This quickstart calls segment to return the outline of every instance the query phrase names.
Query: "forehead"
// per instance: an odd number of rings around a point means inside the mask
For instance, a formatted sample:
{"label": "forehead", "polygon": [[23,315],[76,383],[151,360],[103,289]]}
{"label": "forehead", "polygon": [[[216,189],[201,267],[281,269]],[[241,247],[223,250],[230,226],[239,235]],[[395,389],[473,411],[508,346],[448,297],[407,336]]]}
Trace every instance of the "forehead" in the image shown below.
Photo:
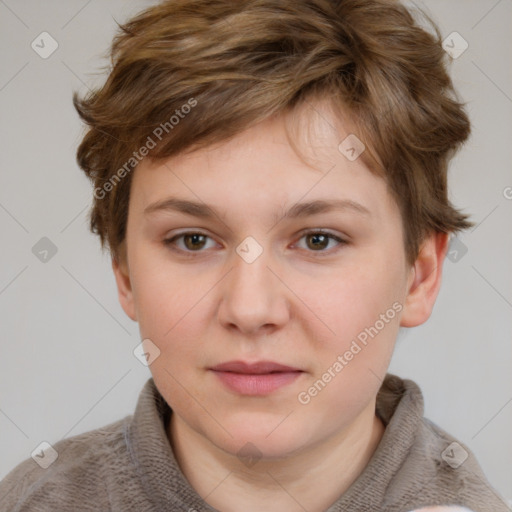
{"label": "forehead", "polygon": [[[272,117],[252,126],[227,141],[158,161],[143,160],[137,167],[132,185],[131,204],[142,212],[150,206],[171,196],[195,202],[212,204],[220,211],[228,211],[229,207],[246,212],[257,206],[260,212],[264,206],[275,211],[299,202],[336,199],[361,204],[376,215],[384,215],[393,206],[384,181],[369,170],[362,158],[350,158],[353,154],[346,154],[347,142],[350,150],[351,129],[324,104],[317,104],[311,107]],[[355,146],[353,152],[361,149]]]}

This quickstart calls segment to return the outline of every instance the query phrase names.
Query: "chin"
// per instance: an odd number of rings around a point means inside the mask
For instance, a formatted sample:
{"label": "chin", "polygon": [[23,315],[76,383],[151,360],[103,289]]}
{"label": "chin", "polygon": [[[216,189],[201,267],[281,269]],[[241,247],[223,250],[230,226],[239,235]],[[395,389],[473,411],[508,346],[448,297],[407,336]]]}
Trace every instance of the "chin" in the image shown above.
{"label": "chin", "polygon": [[259,460],[269,460],[284,459],[289,457],[295,453],[301,448],[300,443],[289,442],[284,446],[280,439],[278,443],[271,442],[267,439],[255,439],[243,438],[241,439],[236,439],[227,446],[220,446],[223,450],[240,459],[245,464],[250,467],[255,462]]}
{"label": "chin", "polygon": [[220,439],[211,439],[218,447],[227,452],[238,457],[245,456],[254,459],[264,458],[269,459],[283,458],[287,457],[301,449],[305,443],[305,439],[300,439],[296,437],[297,428],[290,429],[279,426],[279,421],[273,421],[271,425],[265,422],[255,426],[255,422],[240,423],[236,425],[226,426],[227,430],[231,433],[233,437],[224,436]]}

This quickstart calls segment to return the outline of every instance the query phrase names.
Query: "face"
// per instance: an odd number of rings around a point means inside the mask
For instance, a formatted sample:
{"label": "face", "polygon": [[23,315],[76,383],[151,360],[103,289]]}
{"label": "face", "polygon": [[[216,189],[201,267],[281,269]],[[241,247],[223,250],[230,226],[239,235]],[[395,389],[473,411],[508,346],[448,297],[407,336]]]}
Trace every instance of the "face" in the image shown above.
{"label": "face", "polygon": [[[320,117],[308,111],[315,135],[299,143],[300,151],[316,162],[314,167],[303,161],[291,147],[286,136],[285,117],[275,117],[253,127],[225,143],[159,162],[143,161],[135,171],[132,184],[126,238],[126,258],[114,266],[123,308],[140,325],[141,339],[150,339],[161,353],[149,366],[157,387],[173,410],[177,421],[227,453],[235,454],[249,441],[266,457],[286,456],[329,439],[350,426],[366,410],[371,409],[390,359],[414,274],[406,264],[400,213],[383,180],[369,171],[360,158],[350,161],[337,147],[350,131],[325,108]],[[329,208],[318,206],[325,203],[338,203]]]}

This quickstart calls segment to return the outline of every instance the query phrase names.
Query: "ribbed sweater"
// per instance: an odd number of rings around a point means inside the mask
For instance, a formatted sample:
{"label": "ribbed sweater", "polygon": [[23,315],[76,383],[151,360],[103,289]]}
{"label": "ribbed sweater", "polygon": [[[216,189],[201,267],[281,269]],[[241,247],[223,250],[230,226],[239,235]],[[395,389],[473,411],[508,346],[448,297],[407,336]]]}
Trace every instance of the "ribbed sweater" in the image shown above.
{"label": "ribbed sweater", "polygon": [[[67,511],[164,512],[168,511],[199,512],[213,512],[217,510],[204,502],[187,480],[178,465],[166,433],[172,411],[150,377],[140,393],[134,414],[98,429],[58,441],[53,446],[59,457],[45,470],[31,458],[21,461],[0,483],[0,511],[5,512],[54,512]],[[475,512],[505,512],[510,510],[504,501],[490,485],[470,449],[423,416],[424,406],[422,393],[415,382],[387,374],[377,397],[376,412],[386,427],[379,445],[364,470],[352,484],[326,512],[408,512],[423,507],[437,505],[463,505]]]}

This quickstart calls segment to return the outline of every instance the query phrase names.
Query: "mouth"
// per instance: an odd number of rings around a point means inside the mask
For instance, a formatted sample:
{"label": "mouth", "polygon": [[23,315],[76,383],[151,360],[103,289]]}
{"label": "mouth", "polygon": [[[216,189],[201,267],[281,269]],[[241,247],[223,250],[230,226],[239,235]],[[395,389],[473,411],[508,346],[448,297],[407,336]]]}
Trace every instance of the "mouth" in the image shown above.
{"label": "mouth", "polygon": [[216,367],[209,368],[224,385],[224,386],[238,394],[254,396],[261,395],[267,395],[293,382],[305,372],[297,368],[269,361],[261,361],[253,363],[249,363],[241,361],[231,361],[214,366]]}

